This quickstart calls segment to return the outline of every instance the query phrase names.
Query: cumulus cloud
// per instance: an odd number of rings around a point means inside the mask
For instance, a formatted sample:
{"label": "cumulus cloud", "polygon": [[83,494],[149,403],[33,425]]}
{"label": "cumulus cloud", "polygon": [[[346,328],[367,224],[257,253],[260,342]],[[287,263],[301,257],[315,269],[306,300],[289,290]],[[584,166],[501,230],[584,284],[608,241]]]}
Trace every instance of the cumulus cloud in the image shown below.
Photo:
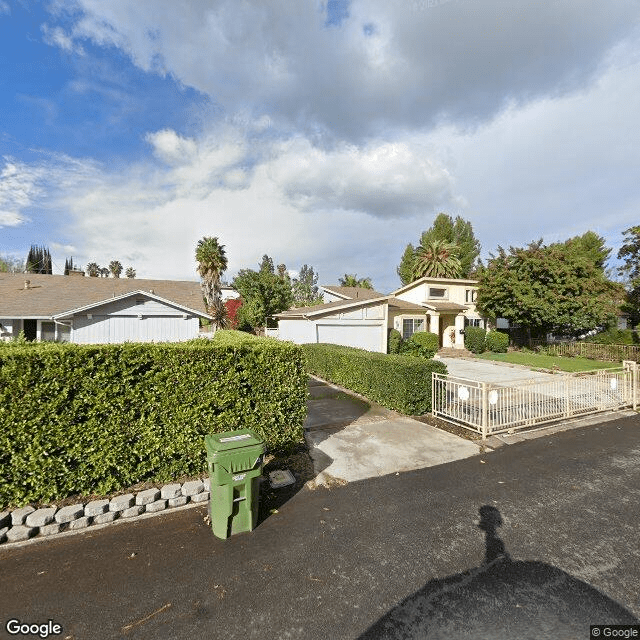
{"label": "cumulus cloud", "polygon": [[640,5],[634,0],[591,4],[587,10],[578,0],[559,0],[551,3],[493,0],[439,3],[399,0],[352,0],[347,16],[337,25],[327,25],[327,14],[316,3],[252,2],[186,0],[180,4],[180,19],[176,19],[175,2],[132,3],[128,0],[79,0],[64,2],[60,0],[53,7],[76,9],[72,20],[58,46],[69,47],[67,37],[80,44],[85,38],[103,46],[117,46],[142,70],[170,74],[185,85],[196,88],[233,113],[242,108],[270,113],[273,117],[296,125],[318,126],[354,142],[379,134],[382,126],[417,127],[430,126],[444,119],[473,126],[492,118],[509,102],[524,103],[547,96],[558,96],[588,86],[612,45],[631,34],[640,17]]}
{"label": "cumulus cloud", "polygon": [[146,134],[146,140],[152,145],[153,150],[157,157],[169,164],[176,165],[185,164],[192,161],[197,149],[196,144],[192,139],[181,137],[175,131],[168,129]]}

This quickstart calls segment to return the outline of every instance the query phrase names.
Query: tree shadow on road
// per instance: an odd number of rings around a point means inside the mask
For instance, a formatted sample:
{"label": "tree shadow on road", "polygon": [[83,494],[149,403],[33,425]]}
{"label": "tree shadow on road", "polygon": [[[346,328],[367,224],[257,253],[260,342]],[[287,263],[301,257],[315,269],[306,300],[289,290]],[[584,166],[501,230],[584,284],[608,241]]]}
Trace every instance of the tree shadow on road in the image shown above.
{"label": "tree shadow on road", "polygon": [[543,562],[512,560],[496,530],[503,522],[499,510],[486,505],[479,508],[480,520],[478,525],[485,533],[485,560],[481,566],[445,578],[433,580],[398,604],[362,634],[358,640],[441,639],[541,639],[559,640],[588,638],[590,624],[636,624],[640,621],[628,610],[593,587],[556,567]]}

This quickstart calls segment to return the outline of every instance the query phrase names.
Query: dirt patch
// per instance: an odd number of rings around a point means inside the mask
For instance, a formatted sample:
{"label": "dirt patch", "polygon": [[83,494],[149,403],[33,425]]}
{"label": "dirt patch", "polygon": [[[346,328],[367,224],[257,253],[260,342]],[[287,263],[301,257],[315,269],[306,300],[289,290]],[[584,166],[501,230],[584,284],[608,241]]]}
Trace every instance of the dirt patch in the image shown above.
{"label": "dirt patch", "polygon": [[470,441],[477,441],[482,439],[481,434],[451,423],[445,421],[429,414],[425,415],[419,416],[412,416],[412,418],[423,423],[428,424],[442,430]]}

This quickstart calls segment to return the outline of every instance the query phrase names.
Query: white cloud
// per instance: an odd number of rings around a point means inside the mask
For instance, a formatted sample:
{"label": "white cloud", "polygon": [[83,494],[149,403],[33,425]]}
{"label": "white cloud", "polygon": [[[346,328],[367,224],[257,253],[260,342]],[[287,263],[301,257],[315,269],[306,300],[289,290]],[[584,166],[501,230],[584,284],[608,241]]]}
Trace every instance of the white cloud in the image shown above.
{"label": "white cloud", "polygon": [[169,129],[165,129],[157,132],[147,134],[145,139],[152,145],[155,155],[169,164],[176,165],[185,164],[191,162],[196,154],[197,148],[193,140],[179,136],[175,131]]}
{"label": "white cloud", "polygon": [[9,15],[11,14],[11,10],[10,6],[7,1],[1,0],[0,1],[0,15],[7,14],[5,15]]}
{"label": "white cloud", "polygon": [[0,226],[18,226],[27,220],[22,211],[31,205],[40,193],[41,189],[39,184],[43,176],[41,168],[16,161],[8,157],[4,157],[4,166],[0,172]]}
{"label": "white cloud", "polygon": [[43,38],[45,43],[59,48],[68,53],[74,53],[80,55],[84,55],[84,50],[82,46],[70,35],[64,32],[64,30],[60,27],[50,27],[46,24],[42,26]]}

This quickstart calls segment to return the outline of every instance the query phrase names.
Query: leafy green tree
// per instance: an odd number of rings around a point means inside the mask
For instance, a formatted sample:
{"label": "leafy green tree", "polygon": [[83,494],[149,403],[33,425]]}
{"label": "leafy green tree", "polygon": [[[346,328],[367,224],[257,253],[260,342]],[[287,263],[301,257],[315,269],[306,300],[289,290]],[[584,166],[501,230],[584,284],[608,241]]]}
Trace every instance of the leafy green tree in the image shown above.
{"label": "leafy green tree", "polygon": [[130,279],[134,279],[136,276],[136,270],[131,267],[127,267],[126,271],[125,272],[126,277]]}
{"label": "leafy green tree", "polygon": [[89,277],[98,277],[100,272],[100,268],[98,264],[94,262],[92,262],[87,264],[86,268],[86,272]]}
{"label": "leafy green tree", "polygon": [[414,279],[425,277],[454,278],[459,277],[461,270],[461,264],[457,255],[458,247],[454,244],[435,239],[421,244],[416,251],[416,255],[414,265]]}
{"label": "leafy green tree", "polygon": [[241,296],[243,302],[238,312],[239,328],[245,331],[275,324],[270,318],[275,314],[290,308],[293,302],[293,296],[290,282],[286,279],[271,271],[268,265],[273,263],[269,257],[264,255],[259,271],[248,269],[241,269],[232,282],[232,286]]}
{"label": "leafy green tree", "polygon": [[[220,244],[217,237],[205,237],[198,241],[195,256],[198,266],[198,273],[202,279],[201,285],[206,306],[210,314],[215,317],[219,316],[222,312],[220,308],[221,302],[221,279],[222,273],[226,270],[228,263],[224,246]],[[220,325],[214,322],[214,326],[218,329]]]}
{"label": "leafy green tree", "polygon": [[323,302],[323,297],[319,292],[319,288],[317,284],[318,280],[318,274],[314,272],[314,268],[305,264],[300,269],[298,278],[294,278],[292,284],[293,304],[298,307],[312,306]]}
{"label": "leafy green tree", "polygon": [[598,268],[604,271],[608,259],[611,253],[611,248],[605,247],[606,239],[592,231],[588,231],[580,236],[576,236],[566,241],[564,244],[570,251],[574,251],[591,261]]}
{"label": "leafy green tree", "polygon": [[19,273],[24,272],[25,268],[25,263],[18,259],[10,256],[2,255],[0,258],[0,272],[11,273]]}
{"label": "leafy green tree", "polygon": [[622,308],[626,312],[630,314],[633,327],[640,321],[640,226],[634,226],[623,231],[624,242],[617,254],[617,258],[624,261],[622,265],[618,268],[618,273],[625,279],[626,293],[626,301]]}
{"label": "leafy green tree", "polygon": [[412,244],[408,244],[402,256],[400,264],[397,268],[397,272],[403,286],[411,283],[414,279],[415,250]]}
{"label": "leafy green tree", "polygon": [[371,280],[369,277],[357,279],[357,274],[345,274],[344,277],[339,279],[340,286],[347,287],[358,287],[372,290],[373,286]]}
{"label": "leafy green tree", "polygon": [[480,312],[491,318],[505,317],[511,324],[525,328],[535,335],[541,335],[552,330],[564,334],[577,335],[600,326],[605,326],[614,321],[620,294],[620,285],[607,279],[601,267],[584,252],[576,251],[565,243],[557,243],[545,247],[540,241],[523,248],[511,248],[506,252],[501,246],[480,274],[477,307]]}
{"label": "leafy green tree", "polygon": [[122,272],[123,268],[122,264],[118,261],[114,260],[110,262],[109,266],[109,270],[114,277],[115,278],[119,278]]}

